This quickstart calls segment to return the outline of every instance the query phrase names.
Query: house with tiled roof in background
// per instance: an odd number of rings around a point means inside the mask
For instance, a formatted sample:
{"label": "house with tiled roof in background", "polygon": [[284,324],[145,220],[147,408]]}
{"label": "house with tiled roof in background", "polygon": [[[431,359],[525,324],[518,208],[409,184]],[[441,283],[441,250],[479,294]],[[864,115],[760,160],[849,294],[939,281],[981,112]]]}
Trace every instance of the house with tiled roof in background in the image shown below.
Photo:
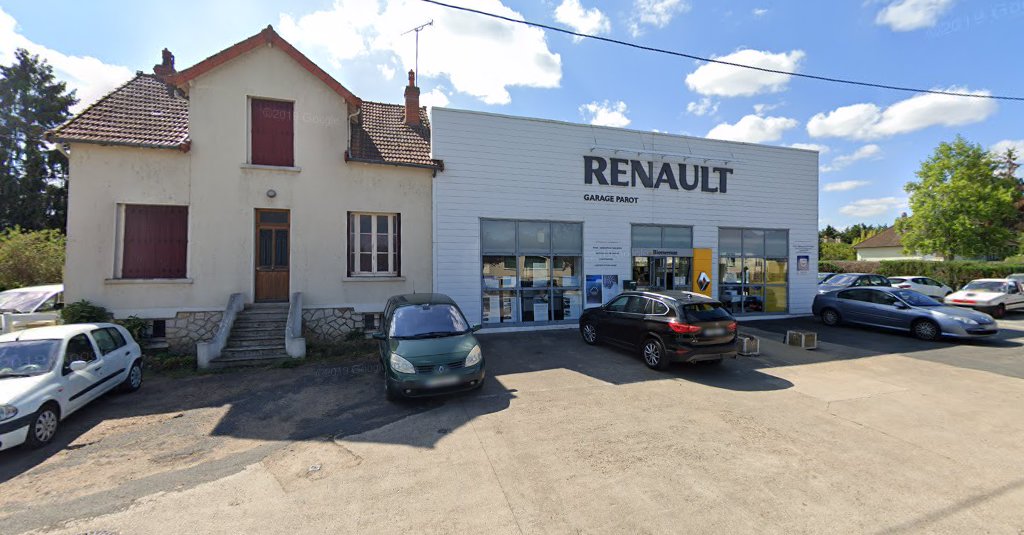
{"label": "house with tiled roof in background", "polygon": [[905,260],[922,260],[941,261],[943,257],[932,254],[907,254],[895,226],[891,226],[875,234],[854,245],[857,261]]}
{"label": "house with tiled roof in background", "polygon": [[373,329],[382,304],[392,294],[431,290],[431,191],[433,176],[444,166],[430,157],[430,125],[411,72],[404,105],[363,101],[269,28],[182,71],[175,70],[173,55],[166,50],[152,74],[142,72],[51,133],[50,139],[65,146],[70,158],[67,260],[65,282],[68,303],[83,299],[107,308],[119,318],[136,316],[151,322],[154,337],[178,352],[198,353],[201,366],[231,365],[304,354],[306,339],[332,341],[353,330]]}

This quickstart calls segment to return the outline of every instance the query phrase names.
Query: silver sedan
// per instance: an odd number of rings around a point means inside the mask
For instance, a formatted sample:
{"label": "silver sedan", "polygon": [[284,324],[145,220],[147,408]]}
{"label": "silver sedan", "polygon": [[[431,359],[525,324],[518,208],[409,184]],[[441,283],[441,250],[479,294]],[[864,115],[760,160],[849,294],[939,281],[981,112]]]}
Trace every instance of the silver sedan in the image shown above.
{"label": "silver sedan", "polygon": [[946,305],[916,291],[889,287],[853,287],[816,295],[811,311],[827,325],[835,325],[846,322],[906,331],[923,340],[934,340],[944,336],[961,339],[987,337],[998,333],[998,326],[993,318],[987,314],[967,309]]}

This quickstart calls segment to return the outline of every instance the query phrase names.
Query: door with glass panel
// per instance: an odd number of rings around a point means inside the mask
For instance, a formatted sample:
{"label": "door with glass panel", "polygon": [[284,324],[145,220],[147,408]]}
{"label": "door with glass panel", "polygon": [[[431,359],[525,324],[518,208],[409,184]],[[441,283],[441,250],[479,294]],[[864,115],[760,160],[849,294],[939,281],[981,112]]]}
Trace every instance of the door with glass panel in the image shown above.
{"label": "door with glass panel", "polygon": [[719,228],[719,299],[733,314],[756,313],[779,313],[788,311],[788,230]]}
{"label": "door with glass panel", "polygon": [[290,212],[285,210],[256,209],[255,236],[256,240],[255,257],[255,302],[270,302],[287,301],[289,294],[289,252]]}

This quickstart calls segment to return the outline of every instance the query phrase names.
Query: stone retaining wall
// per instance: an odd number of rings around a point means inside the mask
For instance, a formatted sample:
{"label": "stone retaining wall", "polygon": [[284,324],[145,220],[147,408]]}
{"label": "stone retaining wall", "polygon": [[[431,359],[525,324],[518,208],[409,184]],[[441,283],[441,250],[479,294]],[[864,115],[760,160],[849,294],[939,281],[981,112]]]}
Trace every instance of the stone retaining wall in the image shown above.
{"label": "stone retaining wall", "polygon": [[196,355],[196,343],[204,341],[209,341],[216,333],[223,315],[222,311],[212,311],[210,312],[178,312],[174,319],[166,320],[166,339],[168,346],[168,350],[175,353]]}

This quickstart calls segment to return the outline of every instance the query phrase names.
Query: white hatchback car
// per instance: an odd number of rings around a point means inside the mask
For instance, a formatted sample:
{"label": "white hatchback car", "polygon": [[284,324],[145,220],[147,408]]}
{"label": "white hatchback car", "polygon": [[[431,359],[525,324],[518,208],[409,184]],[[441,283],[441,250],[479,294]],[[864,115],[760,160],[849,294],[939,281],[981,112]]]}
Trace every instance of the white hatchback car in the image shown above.
{"label": "white hatchback car", "polygon": [[917,276],[899,276],[897,277],[888,277],[893,287],[897,287],[903,289],[910,289],[941,300],[947,295],[952,293],[953,289],[946,285],[929,277]]}
{"label": "white hatchback car", "polygon": [[137,391],[142,383],[142,364],[140,347],[123,327],[113,324],[100,323],[65,325],[30,329],[0,336],[0,451],[25,443],[32,447],[39,447],[53,440],[60,421],[106,392],[118,387],[127,391]]}
{"label": "white hatchback car", "polygon": [[989,314],[997,318],[1003,317],[1008,310],[1024,311],[1024,283],[1011,279],[978,279],[970,282],[961,289],[945,298],[945,304],[969,307]]}

